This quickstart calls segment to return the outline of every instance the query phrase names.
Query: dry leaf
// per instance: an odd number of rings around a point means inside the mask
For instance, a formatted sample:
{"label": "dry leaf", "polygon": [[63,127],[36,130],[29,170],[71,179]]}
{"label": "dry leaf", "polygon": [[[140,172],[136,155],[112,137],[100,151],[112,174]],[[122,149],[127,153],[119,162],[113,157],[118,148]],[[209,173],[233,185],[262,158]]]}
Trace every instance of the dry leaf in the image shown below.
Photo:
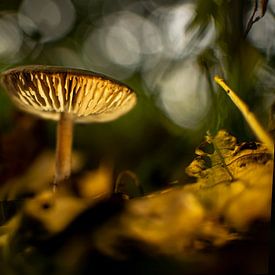
{"label": "dry leaf", "polygon": [[[237,238],[242,238],[253,222],[258,221],[268,222],[270,218],[272,191],[273,160],[271,155],[265,147],[259,143],[249,142],[238,144],[235,138],[230,135],[225,131],[220,131],[215,137],[207,136],[205,142],[196,150],[198,156],[187,169],[189,174],[197,177],[197,183],[171,188],[145,196],[123,201],[125,208],[121,208],[119,213],[108,215],[98,212],[98,216],[104,215],[104,219],[86,236],[89,240],[91,246],[106,254],[113,256],[125,256],[121,250],[122,240],[128,240],[140,243],[158,253],[182,257],[210,246],[215,247],[220,247]],[[106,196],[98,196],[100,190],[105,193],[107,184],[99,184],[100,188],[90,189],[90,185],[96,177],[101,182],[110,182],[110,169],[105,166],[94,172],[95,178],[90,179],[90,175],[84,177],[81,182],[88,185],[82,191],[82,197],[61,191],[54,199],[51,193],[43,193],[26,203],[21,215],[31,217],[40,223],[51,235],[63,232],[78,217],[85,211],[96,206],[97,202]],[[213,150],[207,151],[209,145],[213,145]],[[106,212],[112,213],[113,210],[104,208]]]}
{"label": "dry leaf", "polygon": [[[237,140],[222,129],[214,138],[206,136],[206,142],[195,151],[200,155],[187,168],[188,174],[197,177],[197,183],[170,189],[140,198],[130,200],[127,204],[127,211],[121,214],[120,219],[116,218],[98,231],[96,238],[96,243],[101,250],[112,255],[117,255],[117,242],[122,239],[129,239],[139,241],[151,247],[156,251],[178,257],[199,249],[203,249],[206,245],[221,246],[236,238],[240,238],[254,221],[269,221],[271,208],[273,163],[272,156],[262,144],[251,142],[237,144]],[[203,147],[214,143],[215,150],[211,153],[204,152]]]}
{"label": "dry leaf", "polygon": [[[54,177],[55,156],[54,152],[50,151],[43,151],[33,162],[28,169],[24,174],[17,177],[9,180],[4,184],[0,190],[0,199],[13,200],[17,197],[25,193],[37,193],[48,188],[52,182]],[[74,151],[72,157],[72,170],[75,172],[79,170],[83,165],[83,156],[78,152]]]}

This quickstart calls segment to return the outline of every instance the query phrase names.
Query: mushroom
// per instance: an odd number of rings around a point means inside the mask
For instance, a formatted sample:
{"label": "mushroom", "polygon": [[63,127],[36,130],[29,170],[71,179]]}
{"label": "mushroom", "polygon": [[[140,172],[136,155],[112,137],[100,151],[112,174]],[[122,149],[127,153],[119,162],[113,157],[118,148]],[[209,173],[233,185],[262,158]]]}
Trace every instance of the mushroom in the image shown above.
{"label": "mushroom", "polygon": [[136,104],[136,96],[132,89],[122,83],[101,74],[96,73],[83,70],[59,67],[36,65],[34,66],[24,66],[11,69],[1,74],[1,81],[2,85],[17,107],[24,111],[43,118],[58,121],[57,129],[56,152],[56,167],[54,183],[54,189],[60,183],[65,181],[70,177],[71,169],[71,157],[73,134],[73,123],[105,122],[113,120],[128,112]]}

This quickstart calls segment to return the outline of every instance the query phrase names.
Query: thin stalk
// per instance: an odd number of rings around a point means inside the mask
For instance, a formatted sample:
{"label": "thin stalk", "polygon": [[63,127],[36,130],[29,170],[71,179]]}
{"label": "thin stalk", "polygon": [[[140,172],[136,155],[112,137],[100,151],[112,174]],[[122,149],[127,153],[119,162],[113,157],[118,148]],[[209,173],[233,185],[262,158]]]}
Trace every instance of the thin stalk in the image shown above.
{"label": "thin stalk", "polygon": [[54,192],[58,184],[65,182],[70,177],[71,171],[71,163],[73,135],[73,119],[72,115],[64,112],[60,114],[60,118],[57,127],[56,151],[56,161],[54,185]]}
{"label": "thin stalk", "polygon": [[251,128],[260,141],[263,142],[271,153],[274,154],[274,143],[272,139],[269,135],[264,129],[255,116],[249,109],[248,107],[237,95],[224,81],[224,80],[217,76],[215,76],[214,81],[221,86],[233,102],[241,112]]}

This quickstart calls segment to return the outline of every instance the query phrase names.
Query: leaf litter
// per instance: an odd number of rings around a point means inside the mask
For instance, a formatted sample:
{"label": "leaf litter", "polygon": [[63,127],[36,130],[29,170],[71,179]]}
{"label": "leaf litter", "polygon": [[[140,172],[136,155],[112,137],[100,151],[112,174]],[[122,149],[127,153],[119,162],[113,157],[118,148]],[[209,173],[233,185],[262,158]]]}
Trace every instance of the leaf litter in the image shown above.
{"label": "leaf litter", "polygon": [[[102,253],[114,257],[123,256],[123,241],[127,240],[132,242],[141,243],[156,253],[181,257],[203,250],[208,247],[221,247],[234,240],[243,238],[255,221],[269,222],[271,210],[272,190],[273,160],[272,156],[268,150],[261,142],[247,142],[237,143],[237,139],[224,130],[220,130],[216,136],[207,135],[204,142],[196,149],[196,157],[186,169],[188,175],[196,178],[196,182],[166,189],[162,191],[149,194],[130,199],[126,196],[112,193],[113,180],[112,165],[106,162],[102,163],[99,168],[80,177],[77,183],[77,192],[67,187],[61,188],[56,195],[46,190],[25,201],[22,207],[14,217],[1,226],[0,244],[3,250],[11,245],[14,235],[18,239],[22,238],[22,229],[26,220],[31,219],[40,229],[38,234],[33,228],[29,228],[29,238],[40,238],[45,239],[64,234],[72,225],[77,226],[79,217],[88,215],[89,223],[85,232],[92,246]],[[91,217],[88,211],[96,212]],[[117,208],[118,204],[122,206]]]}

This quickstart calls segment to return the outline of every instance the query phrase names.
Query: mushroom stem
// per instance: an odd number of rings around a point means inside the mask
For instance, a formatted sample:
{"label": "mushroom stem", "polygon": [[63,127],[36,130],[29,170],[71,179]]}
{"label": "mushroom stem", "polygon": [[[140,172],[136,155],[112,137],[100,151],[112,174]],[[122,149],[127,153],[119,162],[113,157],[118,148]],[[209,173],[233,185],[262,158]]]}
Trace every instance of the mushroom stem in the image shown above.
{"label": "mushroom stem", "polygon": [[72,152],[73,130],[73,118],[72,114],[67,114],[69,113],[62,112],[57,126],[56,157],[56,163],[54,185],[54,192],[57,185],[65,181],[70,177],[71,171],[71,158]]}

